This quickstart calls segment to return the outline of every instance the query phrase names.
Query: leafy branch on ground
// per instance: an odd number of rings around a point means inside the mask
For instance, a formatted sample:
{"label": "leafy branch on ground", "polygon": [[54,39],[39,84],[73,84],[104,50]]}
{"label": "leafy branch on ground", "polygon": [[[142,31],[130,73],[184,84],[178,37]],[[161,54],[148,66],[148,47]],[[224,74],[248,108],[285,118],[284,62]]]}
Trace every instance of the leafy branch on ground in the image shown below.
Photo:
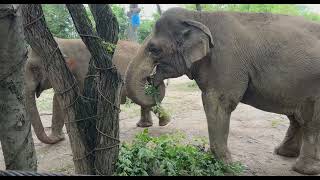
{"label": "leafy branch on ground", "polygon": [[242,164],[236,163],[227,165],[215,159],[208,149],[208,145],[202,141],[200,143],[194,142],[190,144],[182,143],[186,136],[182,133],[170,134],[157,137],[151,137],[146,128],[144,131],[136,135],[135,139],[130,143],[123,143],[120,150],[119,158],[116,164],[116,171],[115,175],[124,176],[154,176],[158,175],[169,176],[211,176],[234,175],[239,175],[243,170]]}

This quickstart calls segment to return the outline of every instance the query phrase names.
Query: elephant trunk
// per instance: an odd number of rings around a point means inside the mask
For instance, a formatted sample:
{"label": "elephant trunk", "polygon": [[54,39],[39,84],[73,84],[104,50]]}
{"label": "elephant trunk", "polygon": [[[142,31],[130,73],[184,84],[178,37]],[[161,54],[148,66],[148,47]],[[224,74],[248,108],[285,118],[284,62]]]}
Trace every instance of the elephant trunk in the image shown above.
{"label": "elephant trunk", "polygon": [[36,104],[35,95],[35,91],[32,91],[26,90],[26,107],[27,115],[28,115],[37,137],[40,141],[46,144],[54,144],[60,141],[59,138],[52,137],[48,137],[45,132],[44,129],[43,125],[41,121],[40,117]]}
{"label": "elephant trunk", "polygon": [[[152,59],[146,55],[145,51],[144,50],[149,38],[146,39],[144,43],[140,48],[137,54],[132,60],[127,69],[125,79],[126,89],[128,96],[129,97],[137,104],[144,107],[150,107],[155,105],[156,103],[155,99],[151,95],[147,95],[145,92],[145,85],[149,76],[150,76],[154,67],[154,63]],[[158,87],[158,88],[160,92],[160,96],[158,98],[161,102],[164,97],[165,93],[165,86],[163,82],[162,81]]]}

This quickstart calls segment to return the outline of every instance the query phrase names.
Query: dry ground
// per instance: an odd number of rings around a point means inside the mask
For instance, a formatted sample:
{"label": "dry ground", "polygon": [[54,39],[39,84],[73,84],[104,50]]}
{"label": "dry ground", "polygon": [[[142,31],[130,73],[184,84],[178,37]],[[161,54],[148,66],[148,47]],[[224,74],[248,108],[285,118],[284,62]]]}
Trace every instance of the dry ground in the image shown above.
{"label": "dry ground", "polygon": [[[232,114],[229,141],[229,146],[234,160],[239,161],[246,167],[243,175],[301,175],[291,170],[291,165],[295,162],[295,158],[286,158],[273,154],[274,147],[280,143],[284,136],[289,123],[286,116],[264,112],[243,104],[240,104]],[[205,115],[202,107],[201,94],[195,84],[186,77],[182,77],[175,79],[171,79],[163,105],[169,111],[173,117],[173,121],[168,125],[164,127],[158,127],[158,120],[154,115],[154,126],[148,129],[152,135],[157,135],[174,132],[180,130],[186,133],[190,137],[208,137],[207,125]],[[38,160],[38,170],[41,172],[50,172],[73,173],[73,168],[72,155],[68,138],[60,143],[53,145],[47,145],[40,142],[34,137]],[[137,128],[135,124],[139,119],[140,114],[139,107],[133,104],[122,105],[122,111],[120,115],[120,137],[122,141],[130,141],[136,133],[144,129]],[[37,102],[41,113],[51,113],[52,89],[43,93]],[[51,115],[42,115],[41,117],[44,123],[47,132],[50,132],[51,119]],[[0,155],[0,169],[4,169],[4,163],[2,155]]]}

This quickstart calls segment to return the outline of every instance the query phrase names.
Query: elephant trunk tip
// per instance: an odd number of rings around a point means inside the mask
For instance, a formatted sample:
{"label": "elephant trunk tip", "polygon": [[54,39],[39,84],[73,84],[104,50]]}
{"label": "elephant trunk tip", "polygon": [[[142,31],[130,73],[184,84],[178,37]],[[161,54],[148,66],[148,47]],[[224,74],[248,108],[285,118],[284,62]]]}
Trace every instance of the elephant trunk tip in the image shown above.
{"label": "elephant trunk tip", "polygon": [[55,144],[64,139],[62,138],[61,138],[53,136],[50,137],[46,135],[46,134],[44,131],[39,134],[36,133],[37,138],[43,143],[48,144]]}

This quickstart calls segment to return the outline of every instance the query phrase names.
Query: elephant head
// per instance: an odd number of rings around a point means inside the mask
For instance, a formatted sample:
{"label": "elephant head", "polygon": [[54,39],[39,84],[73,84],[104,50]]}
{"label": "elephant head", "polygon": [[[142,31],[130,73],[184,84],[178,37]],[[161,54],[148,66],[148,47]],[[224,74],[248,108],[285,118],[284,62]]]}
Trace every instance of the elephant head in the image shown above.
{"label": "elephant head", "polygon": [[144,90],[144,85],[147,80],[150,79],[150,74],[155,71],[152,76],[151,80],[155,86],[163,87],[163,80],[169,78],[175,78],[187,74],[191,79],[191,71],[193,64],[207,56],[213,46],[212,36],[209,28],[200,22],[195,20],[190,20],[193,15],[192,13],[179,8],[175,8],[165,12],[156,23],[152,32],[141,47],[137,55],[132,61],[128,68],[127,72],[126,81],[128,94],[135,98],[131,99],[136,103],[142,105],[151,105],[155,102],[150,98],[145,97]]}
{"label": "elephant head", "polygon": [[47,89],[51,88],[50,82],[46,76],[46,74],[41,66],[41,60],[39,56],[34,53],[30,47],[28,56],[28,60],[25,67],[25,87],[26,103],[26,107],[27,115],[31,121],[35,133],[38,139],[42,142],[48,144],[54,144],[64,138],[60,138],[62,137],[47,136],[44,130],[36,104],[36,97],[39,97],[42,92]]}

